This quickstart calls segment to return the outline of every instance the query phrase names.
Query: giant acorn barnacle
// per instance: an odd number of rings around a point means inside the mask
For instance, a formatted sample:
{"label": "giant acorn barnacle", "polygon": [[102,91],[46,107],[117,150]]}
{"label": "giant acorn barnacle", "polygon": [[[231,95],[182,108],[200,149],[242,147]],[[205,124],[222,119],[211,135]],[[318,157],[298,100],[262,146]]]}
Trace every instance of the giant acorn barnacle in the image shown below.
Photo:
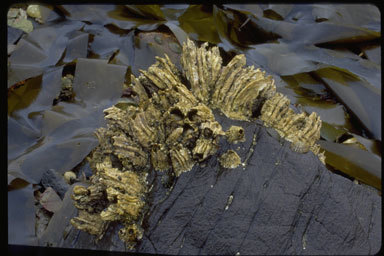
{"label": "giant acorn barnacle", "polygon": [[[116,105],[104,110],[107,128],[100,128],[95,132],[100,143],[88,159],[94,174],[90,179],[91,183],[87,188],[78,186],[74,188],[73,198],[80,214],[70,221],[76,228],[86,231],[101,238],[111,221],[120,221],[125,226],[119,231],[120,238],[132,247],[142,236],[141,224],[144,214],[145,197],[147,192],[146,175],[151,168],[157,171],[169,170],[177,177],[190,170],[196,164],[216,154],[219,145],[218,141],[220,136],[227,137],[228,141],[235,143],[244,141],[244,131],[242,127],[232,127],[226,133],[215,119],[212,109],[218,109],[229,118],[238,120],[249,121],[259,118],[268,126],[275,128],[282,137],[291,142],[293,150],[304,153],[310,150],[323,158],[316,143],[320,135],[321,121],[317,114],[295,113],[290,107],[289,99],[277,92],[273,79],[262,71],[251,66],[245,68],[246,58],[241,54],[236,56],[224,67],[217,47],[206,49],[209,44],[205,43],[198,47],[189,39],[183,46],[181,61],[182,71],[178,70],[168,57],[163,58],[157,57],[157,61],[138,77],[131,76],[130,88],[133,92],[134,104]],[[234,150],[226,153],[236,159],[236,166],[223,163],[225,168],[234,168],[240,163],[240,159]],[[186,79],[188,84],[181,83]]]}

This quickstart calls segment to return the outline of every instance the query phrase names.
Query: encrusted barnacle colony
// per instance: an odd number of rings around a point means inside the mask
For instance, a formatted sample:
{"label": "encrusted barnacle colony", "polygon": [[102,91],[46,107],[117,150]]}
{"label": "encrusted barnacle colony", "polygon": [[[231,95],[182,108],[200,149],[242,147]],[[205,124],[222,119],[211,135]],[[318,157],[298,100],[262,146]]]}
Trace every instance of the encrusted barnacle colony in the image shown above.
{"label": "encrusted barnacle colony", "polygon": [[[216,154],[220,136],[225,136],[230,143],[244,142],[244,128],[233,125],[227,132],[223,132],[221,125],[215,120],[212,109],[219,109],[229,118],[247,121],[260,117],[266,124],[276,129],[283,137],[292,142],[291,148],[299,152],[311,150],[315,153],[319,154],[319,146],[314,143],[318,140],[321,122],[317,115],[296,114],[289,107],[289,100],[277,92],[273,79],[262,71],[253,67],[244,67],[246,62],[244,55],[237,55],[224,67],[217,46],[207,50],[207,42],[198,49],[190,39],[183,46],[181,59],[182,71],[178,70],[168,57],[162,58],[157,57],[157,61],[138,77],[131,76],[131,83],[129,87],[133,101],[117,104],[104,110],[107,127],[98,129],[95,133],[100,143],[88,159],[94,173],[88,187],[75,186],[72,197],[80,213],[70,221],[77,228],[95,235],[101,239],[111,221],[117,221],[125,225],[119,232],[119,237],[131,247],[143,236],[141,225],[145,212],[144,208],[148,188],[145,180],[149,170],[163,171],[167,170],[177,176],[192,169],[194,165]],[[236,168],[242,161],[235,151],[229,150],[220,157],[219,162],[226,168]],[[187,85],[182,83],[184,77],[188,81]]]}

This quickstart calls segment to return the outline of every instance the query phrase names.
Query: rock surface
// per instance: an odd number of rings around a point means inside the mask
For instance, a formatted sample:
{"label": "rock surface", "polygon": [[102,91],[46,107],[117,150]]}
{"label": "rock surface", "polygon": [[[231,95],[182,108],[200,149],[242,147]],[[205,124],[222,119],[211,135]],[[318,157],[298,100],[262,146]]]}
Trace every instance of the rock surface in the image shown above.
{"label": "rock surface", "polygon": [[[234,255],[238,252],[242,255],[269,254],[376,254],[381,247],[381,199],[376,190],[369,187],[358,185],[343,177],[330,172],[313,153],[300,154],[292,151],[287,142],[279,141],[269,135],[267,129],[257,124],[236,122],[243,125],[246,135],[246,143],[240,144],[245,150],[239,154],[243,162],[247,154],[251,154],[245,170],[241,165],[235,169],[223,169],[218,163],[216,158],[212,157],[205,168],[195,166],[191,172],[186,173],[179,177],[171,193],[167,195],[162,187],[159,176],[154,178],[153,197],[154,201],[146,222],[146,231],[138,251],[146,253],[208,255]],[[235,147],[222,144],[219,151],[225,152],[228,147]],[[256,136],[256,144],[251,146],[252,136]],[[221,124],[229,122],[220,119]]]}
{"label": "rock surface", "polygon": [[49,169],[43,173],[41,180],[41,184],[46,188],[50,187],[57,192],[61,199],[63,199],[65,194],[69,187],[69,186],[65,181],[62,175],[61,175],[56,171],[53,169]]}
{"label": "rock surface", "polygon": [[[219,255],[240,253],[240,255],[271,254],[376,254],[381,247],[381,198],[376,189],[356,184],[341,176],[331,173],[311,151],[305,154],[293,152],[285,140],[276,138],[276,133],[256,122],[246,122],[229,120],[220,115],[215,116],[226,131],[232,124],[244,127],[246,142],[230,145],[224,140],[220,141],[219,155],[230,149],[236,150],[241,158],[242,162],[247,162],[245,168],[241,165],[235,169],[225,169],[219,165],[217,157],[211,157],[201,165],[194,166],[192,170],[175,178],[171,192],[164,184],[167,176],[166,172],[151,172],[149,179],[153,184],[149,199],[150,208],[143,224],[145,230],[143,238],[136,249],[136,252],[166,254]],[[45,235],[45,241],[40,240],[40,246],[49,240],[54,246],[75,248],[120,251],[126,250],[116,234],[119,227],[111,225],[103,239],[96,244],[91,235],[70,227],[69,221],[59,225],[52,219]],[[63,233],[54,226],[69,230],[66,236],[57,236],[53,239],[49,232]],[[76,209],[65,198],[62,212],[69,206],[74,217]]]}

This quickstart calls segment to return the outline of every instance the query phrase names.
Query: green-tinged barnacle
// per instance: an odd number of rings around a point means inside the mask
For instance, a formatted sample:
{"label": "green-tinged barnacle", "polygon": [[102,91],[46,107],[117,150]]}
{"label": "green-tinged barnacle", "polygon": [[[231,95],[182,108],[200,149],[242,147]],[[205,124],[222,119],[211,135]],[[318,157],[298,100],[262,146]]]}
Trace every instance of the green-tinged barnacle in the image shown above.
{"label": "green-tinged barnacle", "polygon": [[[223,66],[218,47],[208,48],[207,42],[198,47],[189,39],[183,45],[181,57],[182,71],[178,70],[166,54],[164,58],[157,57],[156,62],[146,70],[141,70],[140,77],[131,76],[130,93],[124,96],[128,103],[122,107],[118,104],[104,110],[107,127],[98,129],[95,134],[100,143],[87,158],[94,173],[90,178],[91,185],[87,187],[75,187],[72,196],[75,205],[79,210],[79,215],[70,221],[75,227],[101,237],[110,221],[117,221],[125,226],[119,231],[119,236],[129,248],[133,248],[137,241],[141,239],[143,232],[141,225],[145,214],[145,198],[149,190],[146,178],[151,168],[157,171],[169,170],[170,176],[175,178],[192,169],[194,165],[216,155],[219,144],[219,136],[225,135],[230,143],[244,142],[244,128],[234,125],[225,133],[220,123],[215,118],[212,109],[217,109],[231,119],[250,121],[258,117],[268,126],[273,127],[282,137],[291,142],[291,147],[294,151],[304,153],[310,150],[319,156],[320,160],[324,161],[324,155],[319,152],[320,148],[315,142],[319,139],[321,122],[315,113],[309,115],[305,113],[297,114],[291,109],[289,100],[277,92],[272,77],[266,76],[265,72],[252,66],[246,67],[246,57],[241,54],[234,57],[227,65]],[[235,151],[229,150],[218,159],[223,168],[237,168],[241,163],[241,159]],[[182,84],[186,79],[188,84]]]}
{"label": "green-tinged barnacle", "polygon": [[213,93],[212,98],[212,102],[213,104],[221,107],[221,106],[224,102],[224,98],[228,93],[235,79],[239,78],[242,73],[243,69],[243,67],[246,63],[245,55],[241,54],[240,55],[236,55],[228,64],[228,65],[223,68],[220,77],[217,82],[216,85],[215,91]]}
{"label": "green-tinged barnacle", "polygon": [[169,153],[168,151],[163,144],[153,144],[151,150],[151,163],[155,170],[160,171],[168,170],[170,168],[170,164]]}
{"label": "green-tinged barnacle", "polygon": [[117,136],[113,136],[112,138],[114,149],[113,154],[115,154],[120,160],[123,164],[125,166],[130,165],[127,163],[131,163],[133,166],[138,167],[142,167],[146,166],[148,159],[147,153],[143,151],[142,147],[138,145],[135,145],[135,144],[132,139],[128,137],[124,134],[120,134]]}
{"label": "green-tinged barnacle", "polygon": [[139,99],[139,105],[143,108],[145,109],[148,105],[149,104],[149,100],[147,92],[145,90],[144,86],[141,84],[139,79],[138,79],[133,75],[131,75],[131,83],[133,92],[135,92]]}
{"label": "green-tinged barnacle", "polygon": [[184,131],[183,127],[178,127],[171,131],[171,132],[167,138],[166,142],[167,144],[167,145],[171,146],[175,145],[180,142],[181,137],[182,139],[183,131]]}
{"label": "green-tinged barnacle", "polygon": [[124,228],[120,229],[118,234],[121,240],[129,242],[128,243],[128,248],[130,248],[132,249],[137,241],[141,239],[143,235],[143,231],[141,227],[134,223],[133,224],[127,225]]}
{"label": "green-tinged barnacle", "polygon": [[105,200],[105,196],[104,192],[105,188],[102,184],[98,183],[90,185],[86,188],[82,186],[75,186],[73,190],[72,199],[74,200],[74,204],[79,210],[83,210],[89,212],[89,213],[93,213],[101,211],[105,206],[106,205]]}
{"label": "green-tinged barnacle", "polygon": [[126,193],[122,192],[115,188],[111,187],[107,188],[107,191],[109,201],[117,201],[109,205],[105,210],[100,213],[101,218],[106,221],[112,221],[130,219],[136,220],[137,219],[142,208],[144,204],[140,197],[135,194],[130,195]]}
{"label": "green-tinged barnacle", "polygon": [[207,51],[206,49],[209,44],[205,43],[198,49],[191,40],[187,40],[187,42],[183,44],[183,50],[181,58],[181,62],[183,69],[183,73],[190,83],[191,85],[191,89],[196,98],[198,98],[202,103],[209,104],[211,97],[212,91],[214,90],[216,82],[220,76],[222,65],[222,59],[220,55],[218,47],[213,47]]}
{"label": "green-tinged barnacle", "polygon": [[222,128],[220,124],[216,121],[209,121],[207,122],[203,122],[201,123],[200,128],[203,134],[206,138],[211,137],[209,138],[214,138],[217,136],[221,135],[225,135],[225,134],[222,130]]}
{"label": "green-tinged barnacle", "polygon": [[173,169],[174,172],[176,176],[180,176],[181,173],[191,170],[194,164],[194,162],[191,156],[191,151],[179,144],[174,147],[174,148],[170,149],[170,156]]}
{"label": "green-tinged barnacle", "polygon": [[241,163],[241,159],[240,158],[236,152],[232,150],[229,150],[219,157],[219,161],[222,167],[227,168],[233,169],[238,167]]}
{"label": "green-tinged barnacle", "polygon": [[193,158],[199,161],[202,161],[206,159],[209,155],[213,155],[217,151],[218,145],[211,140],[211,139],[200,138],[196,141],[196,145],[193,149]]}
{"label": "green-tinged barnacle", "polygon": [[260,118],[264,123],[267,126],[273,127],[282,137],[291,142],[291,149],[300,153],[305,153],[312,149],[316,155],[320,152],[317,147],[313,147],[315,143],[319,140],[320,136],[321,121],[319,116],[314,112],[309,115],[305,113],[295,113],[290,107],[290,103],[289,99],[280,93],[276,93],[275,95],[266,101],[261,110],[261,114]]}
{"label": "green-tinged barnacle", "polygon": [[99,214],[93,214],[86,212],[88,211],[79,210],[78,216],[71,219],[70,222],[74,227],[78,229],[89,233],[96,236],[99,241],[103,236],[108,226],[109,222],[103,220]]}
{"label": "green-tinged barnacle", "polygon": [[131,129],[134,135],[134,136],[143,147],[149,147],[152,142],[156,140],[157,134],[155,128],[150,126],[148,123],[148,119],[146,118],[146,114],[143,112],[139,112],[134,119],[131,119]]}
{"label": "green-tinged barnacle", "polygon": [[145,192],[145,187],[142,186],[143,182],[141,177],[136,172],[130,171],[122,171],[117,168],[113,168],[110,164],[110,161],[106,161],[103,163],[99,164],[98,163],[96,167],[99,178],[99,182],[107,187],[113,187],[121,190],[129,194],[139,194]]}
{"label": "green-tinged barnacle", "polygon": [[194,45],[192,41],[188,40],[183,46],[183,53],[181,59],[181,63],[183,67],[183,72],[191,85],[191,90],[197,99],[213,108],[219,108],[227,117],[238,120],[244,120],[248,121],[254,117],[254,112],[257,112],[261,105],[261,103],[274,94],[276,90],[272,76],[267,76],[259,69],[255,70],[253,66],[245,67],[246,59],[243,54],[237,55],[229,62],[227,66],[222,67],[222,60],[216,46],[209,50],[206,50],[207,44],[203,44],[199,49]]}
{"label": "green-tinged barnacle", "polygon": [[207,107],[207,106],[203,104],[199,104],[199,105],[193,107],[189,109],[188,110],[186,115],[190,122],[197,123],[199,123],[207,121],[214,121],[215,119],[211,109]]}
{"label": "green-tinged barnacle", "polygon": [[244,130],[242,127],[238,126],[231,126],[225,133],[225,134],[227,138],[228,142],[236,144],[236,143],[240,142],[244,142],[245,140],[245,135]]}

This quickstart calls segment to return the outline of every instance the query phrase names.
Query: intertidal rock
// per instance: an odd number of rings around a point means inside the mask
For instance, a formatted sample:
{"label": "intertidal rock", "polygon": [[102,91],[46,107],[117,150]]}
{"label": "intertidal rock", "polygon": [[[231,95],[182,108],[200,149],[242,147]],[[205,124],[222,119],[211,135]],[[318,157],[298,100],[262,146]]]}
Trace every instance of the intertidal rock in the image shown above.
{"label": "intertidal rock", "polygon": [[[94,173],[90,180],[91,184],[87,188],[79,186],[74,188],[73,198],[80,214],[70,222],[77,228],[95,235],[100,239],[111,221],[117,221],[125,225],[119,232],[120,237],[131,249],[142,236],[143,232],[141,225],[145,214],[146,196],[151,186],[146,181],[147,174],[152,169],[159,171],[167,171],[176,177],[192,169],[194,165],[206,160],[217,153],[220,138],[225,136],[230,143],[244,142],[244,128],[233,126],[225,133],[213,114],[212,109],[218,109],[231,119],[250,121],[260,117],[267,125],[276,129],[281,136],[292,142],[291,148],[302,153],[312,150],[315,154],[319,153],[315,143],[319,139],[321,122],[317,115],[296,114],[289,107],[289,101],[283,96],[277,93],[273,79],[262,71],[253,67],[244,67],[246,61],[244,55],[237,55],[226,66],[222,66],[222,61],[217,46],[207,50],[207,42],[198,49],[191,40],[184,44],[181,60],[182,72],[178,70],[168,57],[160,58],[137,78],[132,75],[129,88],[132,92],[132,102],[121,103],[104,110],[107,127],[98,129],[96,135],[99,141],[99,145],[88,158]],[[235,168],[242,162],[236,151],[230,150],[219,158],[224,168]],[[186,79],[188,84],[181,83]]]}

